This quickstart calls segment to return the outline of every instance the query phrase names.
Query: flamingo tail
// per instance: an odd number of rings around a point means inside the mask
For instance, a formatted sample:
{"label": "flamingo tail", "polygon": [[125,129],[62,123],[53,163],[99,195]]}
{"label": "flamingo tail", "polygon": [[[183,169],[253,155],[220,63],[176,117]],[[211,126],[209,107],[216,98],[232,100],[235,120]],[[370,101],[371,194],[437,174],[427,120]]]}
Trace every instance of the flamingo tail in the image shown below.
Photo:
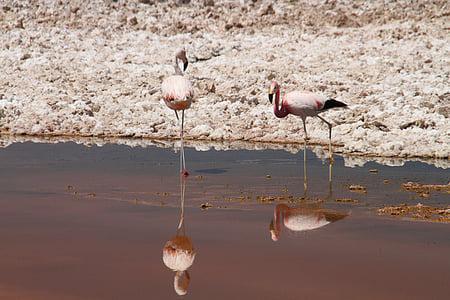
{"label": "flamingo tail", "polygon": [[340,101],[338,101],[334,99],[329,99],[327,100],[326,100],[324,105],[322,109],[320,110],[327,110],[333,108],[342,107],[346,108],[347,106],[348,105]]}

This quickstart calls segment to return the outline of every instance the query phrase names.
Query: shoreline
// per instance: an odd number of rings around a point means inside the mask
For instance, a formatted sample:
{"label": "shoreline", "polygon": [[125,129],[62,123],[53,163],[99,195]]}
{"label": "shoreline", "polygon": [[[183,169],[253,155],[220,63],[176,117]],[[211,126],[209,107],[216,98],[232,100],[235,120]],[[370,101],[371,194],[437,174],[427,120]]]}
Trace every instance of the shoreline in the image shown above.
{"label": "shoreline", "polygon": [[[178,149],[179,139],[170,137],[164,138],[136,137],[92,136],[60,135],[36,135],[0,133],[0,148],[4,148],[16,143],[23,143],[27,142],[40,143],[61,143],[72,142],[86,146],[96,145],[100,147],[107,144],[125,145],[131,147],[140,147],[144,148],[152,146],[163,148],[171,148]],[[185,138],[185,147],[190,147],[200,151],[206,151],[213,149],[220,151],[239,150],[283,150],[292,153],[302,152],[304,143],[295,143],[291,142],[279,143],[259,141],[227,140],[221,140],[193,139]],[[343,148],[338,145],[333,144],[333,154],[343,158],[346,166],[362,166],[368,162],[373,161],[383,165],[394,166],[400,166],[409,161],[416,161],[426,163],[436,167],[446,169],[450,168],[450,160],[444,158],[422,157],[404,157],[369,155],[362,153],[343,153],[338,150]],[[323,160],[328,159],[328,145],[323,143],[312,143],[308,142],[307,148],[313,151],[317,157]]]}

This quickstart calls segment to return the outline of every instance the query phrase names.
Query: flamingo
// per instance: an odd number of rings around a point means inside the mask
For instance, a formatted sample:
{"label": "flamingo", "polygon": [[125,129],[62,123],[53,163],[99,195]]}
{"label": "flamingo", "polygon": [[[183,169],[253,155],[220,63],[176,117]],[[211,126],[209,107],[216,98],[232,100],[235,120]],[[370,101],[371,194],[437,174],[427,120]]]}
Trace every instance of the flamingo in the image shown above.
{"label": "flamingo", "polygon": [[290,114],[300,116],[302,120],[305,134],[305,143],[308,139],[306,125],[306,119],[308,116],[313,117],[317,117],[327,124],[329,131],[329,150],[330,160],[332,160],[331,141],[332,124],[327,121],[318,114],[333,108],[347,107],[347,104],[333,99],[328,99],[313,93],[307,92],[294,91],[284,94],[280,104],[280,85],[274,80],[269,87],[269,100],[272,105],[273,100],[273,96],[275,93],[274,112],[275,116],[279,118],[283,118]]}
{"label": "flamingo", "polygon": [[183,133],[184,129],[184,111],[190,107],[194,96],[194,90],[190,81],[182,75],[187,70],[188,62],[185,49],[180,49],[175,56],[175,74],[164,79],[161,86],[163,99],[167,107],[175,111],[175,114],[178,121],[179,119],[177,111],[181,111],[181,121],[180,138],[181,142],[180,161],[180,173],[184,176],[190,175],[186,169],[184,149]]}

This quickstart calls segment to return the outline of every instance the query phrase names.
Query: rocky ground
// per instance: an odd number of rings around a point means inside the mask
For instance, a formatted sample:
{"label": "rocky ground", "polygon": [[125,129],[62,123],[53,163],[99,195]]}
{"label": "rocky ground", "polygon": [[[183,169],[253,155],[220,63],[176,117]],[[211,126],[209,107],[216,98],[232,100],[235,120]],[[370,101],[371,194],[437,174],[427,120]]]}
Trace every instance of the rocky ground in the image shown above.
{"label": "rocky ground", "polygon": [[[2,133],[11,134],[170,138],[178,135],[178,126],[174,113],[164,106],[159,89],[163,78],[173,73],[173,53],[180,47],[186,47],[190,63],[187,73],[195,85],[197,96],[187,115],[186,134],[189,139],[279,142],[303,142],[302,121],[292,116],[282,120],[275,118],[267,99],[267,86],[274,79],[281,83],[284,91],[296,89],[311,90],[348,103],[351,109],[324,113],[324,117],[334,123],[333,138],[340,152],[379,156],[449,158],[450,154],[450,34],[450,5],[445,1],[276,1],[150,1],[86,1],[50,0],[28,1],[7,0],[0,3],[0,128]],[[308,119],[309,134],[313,143],[327,143],[327,129],[318,119]]]}

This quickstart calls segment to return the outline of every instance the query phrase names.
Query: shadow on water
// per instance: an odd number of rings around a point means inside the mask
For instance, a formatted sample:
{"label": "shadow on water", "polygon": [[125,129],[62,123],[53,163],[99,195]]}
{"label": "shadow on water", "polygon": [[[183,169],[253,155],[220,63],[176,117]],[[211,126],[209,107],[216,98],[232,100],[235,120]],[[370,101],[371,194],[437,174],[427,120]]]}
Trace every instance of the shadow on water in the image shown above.
{"label": "shadow on water", "polygon": [[227,172],[227,169],[213,168],[209,168],[211,169],[201,169],[195,170],[196,173],[205,174],[222,174]]}

